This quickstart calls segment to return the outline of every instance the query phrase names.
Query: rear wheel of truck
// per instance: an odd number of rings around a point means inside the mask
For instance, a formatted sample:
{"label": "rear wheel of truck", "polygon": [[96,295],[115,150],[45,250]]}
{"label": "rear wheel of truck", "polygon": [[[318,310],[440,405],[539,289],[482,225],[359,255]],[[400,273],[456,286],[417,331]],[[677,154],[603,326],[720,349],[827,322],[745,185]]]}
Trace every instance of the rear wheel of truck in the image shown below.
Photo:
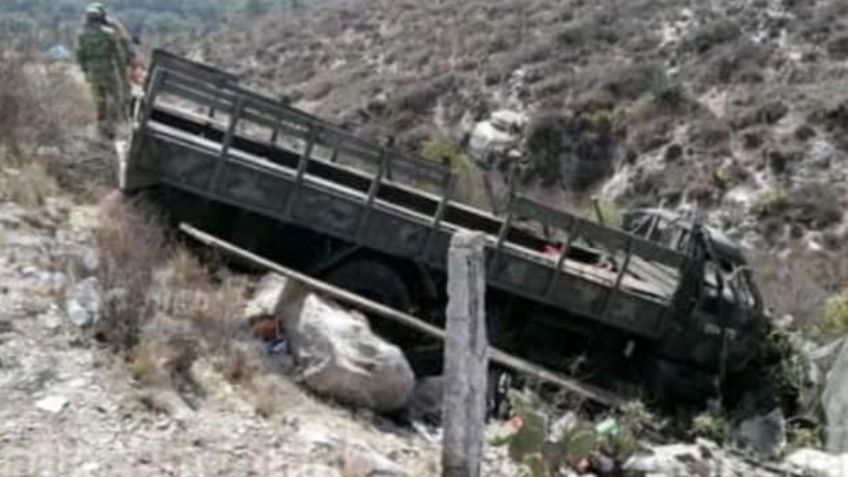
{"label": "rear wheel of truck", "polygon": [[377,260],[353,260],[342,264],[330,271],[326,276],[326,281],[332,284],[405,313],[410,310],[412,303],[410,292],[402,275],[387,265]]}
{"label": "rear wheel of truck", "polygon": [[[355,259],[350,261],[343,263],[326,274],[325,280],[334,285],[404,313],[408,313],[412,306],[412,300],[408,285],[401,274],[388,265],[378,260]],[[369,314],[369,321],[374,332],[405,350],[413,368],[417,370],[418,359],[409,355],[408,351],[415,348],[423,340],[421,335],[396,322],[375,314]]]}

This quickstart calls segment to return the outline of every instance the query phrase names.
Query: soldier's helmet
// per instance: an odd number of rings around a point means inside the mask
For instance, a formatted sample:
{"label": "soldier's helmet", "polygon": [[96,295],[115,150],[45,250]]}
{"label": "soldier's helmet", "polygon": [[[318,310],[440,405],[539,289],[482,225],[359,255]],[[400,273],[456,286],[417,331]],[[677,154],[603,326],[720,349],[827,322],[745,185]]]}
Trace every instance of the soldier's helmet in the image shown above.
{"label": "soldier's helmet", "polygon": [[101,3],[97,2],[88,5],[85,11],[88,18],[96,20],[105,20],[107,14],[105,6]]}

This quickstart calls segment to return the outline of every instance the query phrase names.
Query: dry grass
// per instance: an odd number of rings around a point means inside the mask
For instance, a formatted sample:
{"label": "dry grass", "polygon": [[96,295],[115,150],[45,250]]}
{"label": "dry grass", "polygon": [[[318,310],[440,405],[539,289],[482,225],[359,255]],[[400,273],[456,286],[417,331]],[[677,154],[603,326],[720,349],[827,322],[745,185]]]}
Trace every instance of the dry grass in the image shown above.
{"label": "dry grass", "polygon": [[45,146],[62,146],[76,132],[93,123],[95,115],[90,92],[76,68],[67,64],[50,64],[36,58],[32,52],[6,51],[0,54],[0,129],[3,133],[0,137],[0,144],[16,155],[31,157],[36,149]]}
{"label": "dry grass", "polygon": [[[262,351],[255,342],[248,326],[241,318],[250,284],[247,278],[234,275],[222,268],[201,263],[188,249],[168,242],[156,218],[143,204],[116,199],[104,205],[104,216],[115,218],[103,223],[97,233],[102,265],[98,275],[103,286],[115,298],[107,302],[107,311],[97,328],[98,336],[117,352],[125,356],[129,372],[137,382],[145,386],[174,390],[191,405],[215,390],[215,384],[208,384],[210,372],[221,379],[256,394],[254,380],[269,370]],[[269,416],[278,402],[270,398],[257,404],[257,412]],[[208,366],[210,370],[197,371],[198,362]]]}
{"label": "dry grass", "polygon": [[98,273],[101,285],[114,296],[108,303],[103,319],[98,324],[98,336],[104,341],[117,349],[128,349],[138,344],[142,328],[153,316],[155,312],[148,297],[153,278],[154,269],[165,261],[168,252],[166,239],[157,221],[141,204],[124,201],[119,196],[108,199],[102,207],[103,216],[110,219],[102,221],[96,233],[96,238],[101,257],[101,265]]}
{"label": "dry grass", "polygon": [[88,88],[73,66],[66,64],[49,64],[39,59],[31,51],[8,48],[0,52],[0,141],[0,199],[13,201],[28,207],[42,206],[46,198],[56,195],[60,189],[54,176],[74,167],[73,160],[66,157],[65,149],[93,122],[94,113]]}
{"label": "dry grass", "polygon": [[5,52],[0,59],[0,131],[4,131],[0,138],[0,144],[9,150],[10,154],[15,155],[19,153],[26,130],[25,126],[35,124],[31,108],[33,102],[31,97],[21,93],[26,91],[26,79],[23,72],[24,59],[11,52]]}
{"label": "dry grass", "polygon": [[30,208],[42,206],[49,197],[53,197],[60,191],[55,179],[48,171],[46,165],[41,162],[24,162],[17,156],[12,156],[9,152],[0,154],[0,169],[5,173],[5,177],[0,177],[0,200],[8,200]]}

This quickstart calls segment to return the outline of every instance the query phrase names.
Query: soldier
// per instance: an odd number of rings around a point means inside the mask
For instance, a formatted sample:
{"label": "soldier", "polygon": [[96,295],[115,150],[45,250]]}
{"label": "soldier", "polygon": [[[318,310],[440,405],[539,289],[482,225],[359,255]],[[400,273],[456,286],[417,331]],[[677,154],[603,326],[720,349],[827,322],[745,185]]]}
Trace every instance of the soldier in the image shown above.
{"label": "soldier", "polygon": [[126,44],[117,30],[109,24],[103,4],[95,3],[86,8],[85,25],[79,37],[77,60],[91,86],[96,99],[99,130],[103,136],[110,139],[114,138],[114,126],[124,113],[124,107],[129,95],[129,87],[126,74],[130,59]]}

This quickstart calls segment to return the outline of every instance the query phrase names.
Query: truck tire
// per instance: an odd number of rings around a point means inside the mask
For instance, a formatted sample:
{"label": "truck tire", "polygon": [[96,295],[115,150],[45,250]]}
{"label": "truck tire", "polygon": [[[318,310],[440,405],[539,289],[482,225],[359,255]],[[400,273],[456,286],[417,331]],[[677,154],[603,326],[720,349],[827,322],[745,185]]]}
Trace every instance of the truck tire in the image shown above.
{"label": "truck tire", "polygon": [[337,286],[403,312],[408,312],[412,306],[412,301],[409,290],[401,274],[382,262],[374,260],[367,260],[357,259],[344,263],[333,269],[326,276],[326,281]]}

